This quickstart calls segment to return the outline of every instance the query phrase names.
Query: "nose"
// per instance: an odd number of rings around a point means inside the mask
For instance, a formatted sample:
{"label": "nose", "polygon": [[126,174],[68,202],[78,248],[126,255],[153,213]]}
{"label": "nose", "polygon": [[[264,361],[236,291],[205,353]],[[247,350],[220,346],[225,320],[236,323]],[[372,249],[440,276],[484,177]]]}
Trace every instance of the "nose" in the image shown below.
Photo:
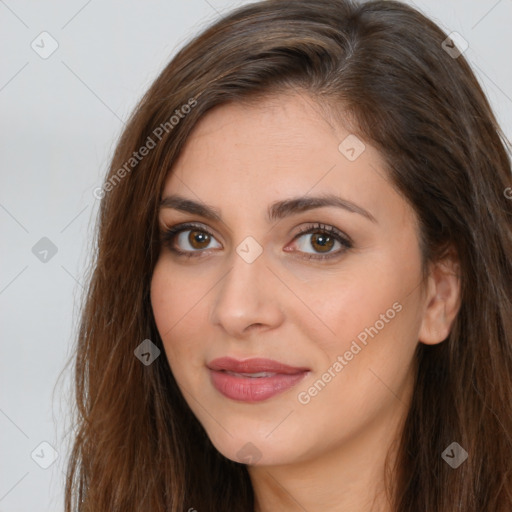
{"label": "nose", "polygon": [[268,264],[264,251],[255,261],[248,263],[234,251],[232,259],[233,263],[231,269],[215,289],[216,294],[211,313],[211,321],[213,325],[221,327],[230,337],[237,338],[243,337],[254,330],[266,330],[278,327],[283,321],[284,316],[280,306],[277,290],[279,284],[276,278],[266,265]]}

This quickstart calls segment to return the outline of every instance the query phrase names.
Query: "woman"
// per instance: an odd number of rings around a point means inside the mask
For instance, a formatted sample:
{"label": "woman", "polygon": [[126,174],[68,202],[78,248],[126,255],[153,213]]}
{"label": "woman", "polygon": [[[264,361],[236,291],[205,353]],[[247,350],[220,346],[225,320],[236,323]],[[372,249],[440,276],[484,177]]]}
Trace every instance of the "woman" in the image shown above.
{"label": "woman", "polygon": [[179,51],[141,100],[119,142],[101,196],[97,254],[83,310],[76,357],[77,431],[68,473],[65,511],[259,511],[503,512],[512,510],[512,410],[512,256],[511,170],[504,137],[478,82],[454,42],[433,23],[409,6],[394,1],[272,0],[243,6],[210,27]]}

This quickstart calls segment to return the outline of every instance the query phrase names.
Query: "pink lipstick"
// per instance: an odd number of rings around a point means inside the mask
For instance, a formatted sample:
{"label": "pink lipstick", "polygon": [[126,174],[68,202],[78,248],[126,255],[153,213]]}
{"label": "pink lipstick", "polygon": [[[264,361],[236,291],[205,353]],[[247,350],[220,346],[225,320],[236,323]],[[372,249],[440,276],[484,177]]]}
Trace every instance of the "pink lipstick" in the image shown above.
{"label": "pink lipstick", "polygon": [[248,402],[256,402],[265,400],[292,387],[305,377],[310,369],[302,367],[293,367],[270,359],[258,358],[239,360],[229,357],[222,357],[212,361],[207,365],[210,370],[211,381],[214,387],[225,396],[233,400]]}

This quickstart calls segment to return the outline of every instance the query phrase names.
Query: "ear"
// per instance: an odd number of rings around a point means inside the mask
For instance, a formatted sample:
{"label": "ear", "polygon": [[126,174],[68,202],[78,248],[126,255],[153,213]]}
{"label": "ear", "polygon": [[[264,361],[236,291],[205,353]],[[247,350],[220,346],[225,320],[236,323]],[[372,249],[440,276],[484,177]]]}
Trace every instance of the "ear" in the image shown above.
{"label": "ear", "polygon": [[447,256],[435,263],[431,263],[428,279],[424,313],[419,333],[419,341],[428,345],[438,344],[447,338],[460,307],[460,266],[454,250],[450,250]]}

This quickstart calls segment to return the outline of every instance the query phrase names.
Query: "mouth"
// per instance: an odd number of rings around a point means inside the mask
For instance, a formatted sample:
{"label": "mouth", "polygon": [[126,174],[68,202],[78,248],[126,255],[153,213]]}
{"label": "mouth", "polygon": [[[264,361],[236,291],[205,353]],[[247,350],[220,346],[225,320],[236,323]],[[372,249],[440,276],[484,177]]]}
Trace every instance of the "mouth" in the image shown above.
{"label": "mouth", "polygon": [[259,378],[272,377],[279,374],[270,372],[246,373],[240,373],[224,370],[220,370],[228,375],[232,375],[238,377]]}
{"label": "mouth", "polygon": [[293,387],[310,372],[310,368],[290,366],[270,359],[256,358],[241,361],[228,357],[213,360],[208,365],[212,384],[223,396],[232,400],[244,402],[259,402],[268,399]]}

